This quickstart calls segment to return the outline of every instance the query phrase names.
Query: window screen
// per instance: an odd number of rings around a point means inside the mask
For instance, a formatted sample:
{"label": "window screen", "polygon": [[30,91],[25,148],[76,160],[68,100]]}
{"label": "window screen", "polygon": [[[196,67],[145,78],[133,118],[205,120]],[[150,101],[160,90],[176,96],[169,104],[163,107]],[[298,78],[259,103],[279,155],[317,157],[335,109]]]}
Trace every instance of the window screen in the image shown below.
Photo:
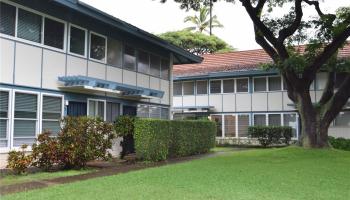
{"label": "window screen", "polygon": [[22,9],[18,9],[18,19],[17,36],[20,38],[28,40],[39,43],[41,43],[41,36],[42,22],[42,18],[41,16],[27,11]]}
{"label": "window screen", "polygon": [[33,94],[19,93],[15,93],[14,117],[14,130],[13,134],[14,138],[13,137],[14,147],[18,147],[24,144],[30,145],[35,142],[36,135],[37,115],[37,99],[37,95]]}
{"label": "window screen", "polygon": [[257,114],[255,115],[254,116],[254,125],[261,126],[266,126],[266,115],[264,114]]}
{"label": "window screen", "polygon": [[59,49],[63,49],[64,45],[64,36],[65,26],[63,23],[53,20],[46,18],[45,17],[44,34],[44,44],[48,46],[54,47]]}
{"label": "window screen", "polygon": [[235,89],[234,83],[234,79],[229,79],[231,80],[223,80],[223,92],[226,93],[234,93]]}
{"label": "window screen", "polygon": [[8,115],[9,97],[9,92],[5,91],[0,91],[0,147],[7,147],[8,145],[8,139],[7,135],[8,125]]}
{"label": "window screen", "polygon": [[225,137],[236,137],[236,116],[232,115],[224,115],[224,119]]}
{"label": "window screen", "polygon": [[15,32],[16,14],[16,9],[15,7],[8,4],[6,4],[2,2],[0,2],[0,33],[6,34],[8,35],[15,36]]}
{"label": "window screen", "polygon": [[221,93],[221,80],[216,80],[214,81],[210,81],[210,93],[213,94],[217,93]]}
{"label": "window screen", "polygon": [[169,80],[169,68],[170,64],[169,60],[162,59],[161,62],[161,78],[164,79]]}
{"label": "window screen", "polygon": [[150,57],[150,74],[157,77],[160,77],[160,58],[158,56],[152,55]]}
{"label": "window screen", "polygon": [[183,82],[183,94],[186,95],[194,95],[194,82]]}
{"label": "window screen", "polygon": [[248,130],[249,124],[250,118],[249,120],[249,115],[239,115],[237,116],[238,126],[238,136],[241,137],[248,137]]}
{"label": "window screen", "polygon": [[76,54],[80,55],[85,56],[85,52],[86,46],[85,48],[86,40],[86,31],[72,26],[70,28],[70,52]]}
{"label": "window screen", "polygon": [[136,61],[136,53],[135,49],[129,46],[125,46],[124,49],[124,68],[127,69],[135,71]]}
{"label": "window screen", "polygon": [[220,115],[211,115],[211,120],[215,122],[216,122],[217,130],[216,136],[218,137],[222,137],[222,116]]}
{"label": "window screen", "polygon": [[106,45],[106,40],[105,38],[92,33],[91,32],[90,45],[90,58],[97,60],[104,61],[105,61]]}
{"label": "window screen", "polygon": [[122,46],[121,42],[118,41],[111,38],[108,38],[107,45],[107,64],[114,66],[122,67]]}
{"label": "window screen", "polygon": [[174,82],[173,85],[173,95],[176,96],[182,95],[182,82]]}
{"label": "window screen", "polygon": [[269,91],[280,91],[281,89],[281,77],[269,77],[268,80],[269,87]]}
{"label": "window screen", "polygon": [[260,78],[254,78],[254,90],[255,92],[266,91],[267,87],[266,89],[266,78],[264,77]]}
{"label": "window screen", "polygon": [[281,115],[279,114],[269,114],[268,117],[269,126],[280,126],[281,124]]}
{"label": "window screen", "polygon": [[138,105],[137,110],[137,116],[143,118],[149,118],[149,106],[147,105]]}
{"label": "window screen", "polygon": [[114,122],[119,115],[119,104],[117,103],[108,102],[106,106],[107,106],[106,111],[106,121],[111,123]]}
{"label": "window screen", "polygon": [[207,89],[208,91],[207,85],[207,81],[198,81],[196,82],[197,84],[197,94],[206,94],[208,93]]}
{"label": "window screen", "polygon": [[248,79],[237,79],[236,82],[237,86],[236,87],[237,91],[235,92],[248,92]]}
{"label": "window screen", "polygon": [[47,130],[51,131],[53,135],[57,135],[60,131],[60,119],[62,115],[62,99],[61,97],[43,96],[42,109],[42,131]]}
{"label": "window screen", "polygon": [[149,54],[146,52],[142,51],[138,51],[138,72],[145,73],[149,73],[150,66],[149,59]]}

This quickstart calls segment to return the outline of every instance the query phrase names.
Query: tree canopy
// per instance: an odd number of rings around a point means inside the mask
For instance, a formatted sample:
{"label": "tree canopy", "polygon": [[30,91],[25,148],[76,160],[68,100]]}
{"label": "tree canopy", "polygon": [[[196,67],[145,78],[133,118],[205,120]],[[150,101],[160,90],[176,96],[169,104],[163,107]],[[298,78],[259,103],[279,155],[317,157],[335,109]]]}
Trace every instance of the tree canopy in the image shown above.
{"label": "tree canopy", "polygon": [[[201,6],[199,9],[199,15],[189,16],[185,17],[184,21],[185,23],[188,22],[192,23],[193,26],[186,28],[187,30],[196,31],[203,33],[203,31],[209,33],[210,26],[211,24],[211,28],[222,28],[223,26],[218,20],[216,15],[210,17],[210,12],[209,7],[205,6]],[[210,19],[213,22],[210,24]]]}
{"label": "tree canopy", "polygon": [[210,36],[202,33],[196,32],[191,32],[187,30],[182,30],[180,31],[168,32],[160,34],[159,37],[160,37],[165,40],[190,52],[198,55],[212,53],[216,53],[229,52],[234,50],[233,48],[224,41],[216,36],[212,35]]}

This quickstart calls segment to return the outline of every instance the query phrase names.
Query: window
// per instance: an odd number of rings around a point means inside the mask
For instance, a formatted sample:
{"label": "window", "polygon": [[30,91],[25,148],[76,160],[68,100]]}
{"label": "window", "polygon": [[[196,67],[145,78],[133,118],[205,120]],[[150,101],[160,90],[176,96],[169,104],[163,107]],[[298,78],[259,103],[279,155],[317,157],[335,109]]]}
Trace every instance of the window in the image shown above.
{"label": "window", "polygon": [[42,16],[32,13],[22,9],[18,9],[18,19],[17,36],[20,38],[39,43],[41,43],[41,39],[42,21]]}
{"label": "window", "polygon": [[211,115],[211,120],[215,122],[216,122],[217,129],[217,133],[216,136],[218,137],[222,137],[222,116],[220,115]]}
{"label": "window", "polygon": [[117,103],[107,102],[106,115],[106,121],[111,123],[114,122],[119,115],[119,104]]}
{"label": "window", "polygon": [[38,116],[37,111],[38,105],[38,96],[35,94],[30,94],[17,92],[15,93],[14,118],[13,143],[13,147],[19,147],[23,144],[32,145],[35,141],[37,129],[37,122]]}
{"label": "window", "polygon": [[234,83],[234,79],[229,79],[231,80],[223,80],[223,92],[226,93],[234,93],[235,89]]}
{"label": "window", "polygon": [[152,118],[156,119],[160,119],[161,109],[160,107],[152,106],[150,106],[149,109],[149,117]]}
{"label": "window", "polygon": [[124,48],[124,68],[126,69],[135,71],[136,61],[136,53],[135,49],[131,47],[126,45]]}
{"label": "window", "polygon": [[50,96],[43,95],[42,110],[42,131],[47,130],[51,131],[53,135],[57,135],[60,131],[60,121],[62,114],[62,97],[58,97]]}
{"label": "window", "polygon": [[0,33],[2,33],[8,35],[15,36],[15,32],[16,16],[16,7],[0,2]]}
{"label": "window", "polygon": [[268,77],[269,91],[280,91],[281,89],[281,77]]}
{"label": "window", "polygon": [[283,124],[284,126],[288,126],[292,127],[293,131],[293,137],[296,138],[297,136],[297,121],[296,114],[291,114],[287,113],[289,114],[283,114]]}
{"label": "window", "polygon": [[225,137],[236,137],[236,116],[234,115],[224,115],[224,125],[225,133]]}
{"label": "window", "polygon": [[254,92],[266,91],[267,87],[266,89],[266,78],[264,77],[260,78],[254,78]]}
{"label": "window", "polygon": [[108,38],[107,45],[107,64],[114,66],[122,67],[122,46],[121,42],[118,41],[111,38]]}
{"label": "window", "polygon": [[207,89],[208,90],[207,86],[207,82],[206,80],[204,81],[199,81],[195,82],[197,83],[197,94],[206,94],[208,93]]}
{"label": "window", "polygon": [[181,96],[182,94],[182,82],[174,82],[173,85],[173,95],[176,96]]}
{"label": "window", "polygon": [[213,80],[215,81],[210,81],[210,93],[212,94],[221,93],[221,80]]}
{"label": "window", "polygon": [[266,115],[264,114],[255,114],[254,117],[254,125],[259,126],[266,126]]}
{"label": "window", "polygon": [[149,106],[147,105],[138,105],[137,110],[137,117],[145,118],[149,118]]}
{"label": "window", "polygon": [[169,80],[169,71],[170,61],[168,60],[162,59],[161,62],[161,78],[164,79]]}
{"label": "window", "polygon": [[335,122],[335,126],[340,127],[350,127],[350,111],[346,111],[344,112],[340,112],[338,116],[336,117]]}
{"label": "window", "polygon": [[239,115],[237,116],[238,124],[238,137],[248,137],[248,128],[250,124],[249,123],[250,120],[249,115]]}
{"label": "window", "polygon": [[158,56],[152,55],[150,57],[150,74],[157,77],[160,77],[160,67],[161,63],[160,62],[160,58]]}
{"label": "window", "polygon": [[269,126],[281,126],[281,115],[279,114],[269,114],[268,116],[268,120]]}
{"label": "window", "polygon": [[82,29],[72,26],[70,26],[70,32],[69,45],[70,43],[69,52],[72,53],[77,54],[82,56],[86,56],[86,31]]}
{"label": "window", "polygon": [[236,84],[237,84],[236,88],[236,92],[248,92],[248,79],[236,79]]}
{"label": "window", "polygon": [[138,72],[145,73],[149,73],[150,66],[149,59],[149,54],[146,52],[142,51],[138,51]]}
{"label": "window", "polygon": [[165,119],[165,120],[169,119],[169,108],[161,108],[161,119]]}
{"label": "window", "polygon": [[104,101],[96,100],[88,100],[88,115],[92,117],[99,117],[103,119],[105,119],[105,103]]}
{"label": "window", "polygon": [[183,95],[194,95],[194,82],[183,82]]}
{"label": "window", "polygon": [[65,24],[51,19],[45,18],[44,31],[44,45],[50,46],[55,48],[62,49],[64,48],[64,42],[65,28]]}
{"label": "window", "polygon": [[106,52],[106,38],[102,36],[92,33],[90,35],[90,58],[93,59],[98,60],[104,62],[105,62]]}
{"label": "window", "polygon": [[0,91],[0,148],[7,147],[8,147],[8,129],[9,111],[9,92],[7,91]]}

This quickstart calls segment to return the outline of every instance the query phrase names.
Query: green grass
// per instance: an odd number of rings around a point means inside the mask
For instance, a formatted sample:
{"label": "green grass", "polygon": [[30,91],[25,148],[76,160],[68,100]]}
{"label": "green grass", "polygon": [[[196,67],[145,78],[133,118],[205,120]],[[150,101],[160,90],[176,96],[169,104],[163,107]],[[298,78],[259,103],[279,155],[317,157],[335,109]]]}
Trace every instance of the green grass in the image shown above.
{"label": "green grass", "polygon": [[88,173],[95,171],[96,170],[90,169],[86,169],[82,170],[69,170],[53,172],[39,172],[31,174],[17,175],[10,175],[0,176],[0,186],[9,185],[39,180],[56,178],[61,177],[71,176]]}
{"label": "green grass", "polygon": [[223,155],[189,162],[148,169],[117,175],[62,185],[5,196],[3,200],[16,199],[20,200],[41,199],[48,199],[52,200],[59,199],[82,199],[86,200],[93,199],[165,199],[169,200],[176,199],[231,199],[236,200],[243,199],[257,200],[261,199],[274,200],[288,199],[292,200],[350,199],[350,152],[335,150],[307,150],[295,147],[287,148],[250,150],[242,152],[229,152]]}

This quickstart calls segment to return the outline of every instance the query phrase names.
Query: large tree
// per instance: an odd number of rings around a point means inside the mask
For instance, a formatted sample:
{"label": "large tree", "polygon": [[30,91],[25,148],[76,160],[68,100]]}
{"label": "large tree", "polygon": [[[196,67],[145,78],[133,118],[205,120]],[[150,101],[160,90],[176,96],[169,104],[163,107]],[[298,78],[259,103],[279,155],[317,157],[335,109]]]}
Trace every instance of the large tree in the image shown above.
{"label": "large tree", "polygon": [[216,53],[229,52],[234,50],[231,46],[221,39],[213,35],[210,36],[202,33],[196,32],[191,32],[187,30],[182,30],[180,31],[168,32],[160,34],[158,36],[167,41],[182,48],[187,50],[192,53],[199,55],[211,53]]}
{"label": "large tree", "polygon": [[212,33],[209,31],[213,28],[222,28],[223,26],[218,20],[216,15],[212,16],[210,16],[210,7],[204,5],[200,7],[198,11],[198,15],[196,14],[193,16],[189,16],[185,17],[184,21],[185,23],[188,22],[192,24],[193,25],[187,28],[187,29],[193,31],[199,31],[201,34],[204,31],[208,33]]}
{"label": "large tree", "polygon": [[[279,70],[286,84],[289,98],[295,103],[298,112],[301,118],[302,128],[300,141],[303,146],[308,147],[318,147],[320,148],[328,146],[328,129],[331,123],[344,107],[350,96],[350,63],[349,58],[338,59],[338,50],[343,47],[350,35],[350,7],[340,8],[333,14],[323,12],[319,1],[315,0],[236,0],[236,2],[240,2],[253,22],[256,42],[260,45],[273,60],[273,64],[265,65]],[[322,71],[328,74],[327,83],[319,102],[313,102],[310,93],[310,86],[316,78],[316,74]],[[173,0],[181,4],[181,8],[188,9],[198,9],[201,4],[209,5],[209,0]],[[270,17],[277,6],[289,11],[284,16],[278,17]],[[343,78],[339,88],[335,89],[335,81],[337,72],[343,72]],[[313,18],[306,19],[303,17],[305,9],[312,9],[315,13]],[[301,48],[296,44],[308,44]],[[222,0],[231,3],[235,0]]]}

